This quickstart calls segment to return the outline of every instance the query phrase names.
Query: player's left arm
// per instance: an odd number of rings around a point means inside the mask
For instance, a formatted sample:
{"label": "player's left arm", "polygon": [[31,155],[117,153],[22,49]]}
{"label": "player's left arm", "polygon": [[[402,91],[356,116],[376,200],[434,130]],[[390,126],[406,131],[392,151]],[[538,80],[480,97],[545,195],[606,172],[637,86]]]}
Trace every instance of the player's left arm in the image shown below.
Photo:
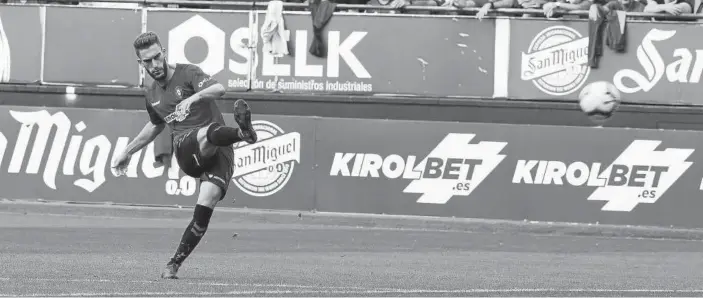
{"label": "player's left arm", "polygon": [[201,68],[195,65],[190,65],[187,71],[189,77],[188,81],[195,92],[192,96],[195,102],[207,101],[216,99],[221,97],[226,93],[225,87],[210,76],[203,72]]}

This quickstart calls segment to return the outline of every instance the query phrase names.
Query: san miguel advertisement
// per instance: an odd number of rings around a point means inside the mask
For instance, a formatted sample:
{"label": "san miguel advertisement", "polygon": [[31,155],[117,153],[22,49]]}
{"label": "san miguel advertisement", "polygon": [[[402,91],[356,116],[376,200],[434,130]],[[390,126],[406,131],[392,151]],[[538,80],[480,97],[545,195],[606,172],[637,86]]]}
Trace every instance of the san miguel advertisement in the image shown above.
{"label": "san miguel advertisement", "polygon": [[[277,58],[263,50],[261,31],[266,14],[251,15],[247,12],[203,12],[164,10],[148,10],[147,29],[162,36],[172,62],[196,64],[231,90],[262,90],[283,92],[365,94],[377,93],[434,95],[439,96],[493,96],[494,23],[464,18],[430,18],[419,21],[413,18],[373,16],[365,17],[361,23],[358,15],[334,15],[322,34],[323,45],[328,50],[325,58],[312,55],[309,51],[314,35],[310,13],[286,13],[284,17],[288,54]],[[415,34],[418,32],[433,32],[433,34]]]}
{"label": "san miguel advertisement", "polygon": [[570,127],[445,123],[427,123],[398,121],[335,119],[322,118],[317,131],[316,163],[320,169],[316,183],[318,210],[330,211],[503,219],[616,224],[630,224],[703,227],[698,210],[702,209],[703,147],[699,141],[703,136],[698,132],[665,132],[650,130],[632,130]]}
{"label": "san miguel advertisement", "polygon": [[589,67],[589,39],[587,22],[561,21],[511,20],[511,42],[509,80],[509,94],[510,98],[529,99],[553,99],[576,100],[578,93],[585,84],[595,81],[610,81],[621,91],[624,102],[677,104],[702,104],[700,83],[703,70],[703,61],[698,53],[703,49],[703,42],[698,38],[700,27],[694,23],[674,23],[628,22],[626,26],[627,45],[623,53],[615,52],[607,46],[603,39],[603,53],[596,68]]}
{"label": "san miguel advertisement", "polygon": [[[157,195],[193,197],[197,190],[195,181],[184,176],[177,167],[167,168],[156,163],[154,144],[134,155],[126,176],[116,177],[110,170],[111,158],[122,151],[128,143],[146,122],[146,118],[136,113],[120,113],[104,110],[48,109],[21,107],[3,107],[0,111],[1,130],[0,135],[0,175],[3,186],[3,196],[7,198],[36,198],[73,201],[94,201],[100,198],[104,201],[153,203],[148,199]],[[115,125],[114,121],[119,121],[121,125]]]}
{"label": "san miguel advertisement", "polygon": [[[149,119],[145,111],[134,111],[16,107],[1,107],[0,112],[0,184],[3,198],[101,202],[192,206],[197,200],[199,181],[182,173],[169,145],[171,140],[167,130],[146,148],[133,155],[126,176],[118,176],[110,169],[111,162],[139,132]],[[235,170],[223,205],[233,206],[259,208],[313,208],[311,172],[313,120],[278,116],[256,117],[254,125],[261,139],[255,145],[239,144],[235,146]],[[232,114],[224,114],[230,125],[235,125]],[[156,158],[166,154],[165,160]]]}

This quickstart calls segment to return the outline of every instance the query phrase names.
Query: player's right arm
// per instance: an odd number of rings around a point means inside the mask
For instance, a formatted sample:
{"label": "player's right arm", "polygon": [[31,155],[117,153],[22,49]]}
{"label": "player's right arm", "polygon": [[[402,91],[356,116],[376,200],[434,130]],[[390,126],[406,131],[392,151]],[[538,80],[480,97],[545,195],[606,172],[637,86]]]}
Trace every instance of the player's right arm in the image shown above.
{"label": "player's right arm", "polygon": [[151,142],[164,130],[165,126],[165,122],[156,112],[151,105],[147,99],[146,104],[146,109],[149,116],[150,121],[146,123],[146,124],[139,134],[129,143],[125,149],[125,151],[129,156],[140,150]]}
{"label": "player's right arm", "polygon": [[113,162],[113,166],[117,171],[118,174],[124,173],[131,157],[131,155],[145,147],[155,139],[165,128],[165,122],[153,109],[147,101],[146,105],[150,120],[143,128],[137,136],[126,146],[124,150]]}
{"label": "player's right arm", "polygon": [[125,151],[129,156],[140,150],[144,147],[150,143],[163,131],[165,127],[165,123],[155,124],[151,121],[146,123],[144,127],[136,137],[129,143],[125,149]]}

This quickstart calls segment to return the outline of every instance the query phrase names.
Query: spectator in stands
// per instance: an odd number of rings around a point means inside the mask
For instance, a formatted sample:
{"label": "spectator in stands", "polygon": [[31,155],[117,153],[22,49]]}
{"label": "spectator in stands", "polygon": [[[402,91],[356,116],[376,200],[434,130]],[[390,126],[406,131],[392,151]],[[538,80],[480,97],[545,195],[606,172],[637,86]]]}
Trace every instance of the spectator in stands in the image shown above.
{"label": "spectator in stands", "polygon": [[565,12],[574,11],[588,11],[592,3],[591,0],[558,0],[550,2],[543,5],[542,9],[546,18],[559,17]]}
{"label": "spectator in stands", "polygon": [[[442,0],[392,0],[388,5],[391,7],[403,12],[406,6],[426,6],[428,7],[441,5]],[[429,11],[415,11],[412,13],[419,14],[437,14],[437,12]],[[387,1],[382,0],[377,2],[382,4]],[[374,4],[372,1],[370,4]],[[460,1],[466,1],[462,0]]]}
{"label": "spectator in stands", "polygon": [[[330,2],[333,2],[337,4],[341,4],[360,5],[367,5],[369,4],[369,0],[330,0]],[[347,12],[357,12],[361,13],[366,12],[365,10],[361,9],[348,9]]]}
{"label": "spectator in stands", "polygon": [[[464,8],[470,8],[479,7],[481,8],[476,15],[479,20],[483,19],[491,9],[512,8],[541,9],[542,5],[548,2],[550,0],[443,0],[441,6],[448,7],[453,7],[461,9]],[[531,15],[523,15],[526,16],[533,16]]]}
{"label": "spectator in stands", "polygon": [[[484,4],[481,9],[477,14],[477,18],[482,19],[492,7],[498,8],[497,4],[502,7],[511,8],[518,7],[516,8],[534,9],[538,10],[541,9],[544,11],[544,15],[549,18],[553,17],[557,17],[565,12],[580,10],[587,11],[592,3],[591,0],[500,0]],[[523,17],[533,17],[537,14],[524,14]],[[481,0],[473,0],[477,2]]]}
{"label": "spectator in stands", "polygon": [[626,12],[644,12],[646,4],[639,0],[612,0],[603,6],[608,10],[622,10]]}
{"label": "spectator in stands", "polygon": [[[479,11],[476,16],[479,20],[483,19],[487,14],[490,9],[509,8],[533,8],[529,6],[534,4],[536,9],[547,1],[545,0],[487,0],[465,0],[467,7],[482,7]],[[462,1],[460,0],[447,0],[447,2],[454,1]],[[524,4],[531,4],[527,7],[522,5]]]}
{"label": "spectator in stands", "polygon": [[644,9],[644,12],[655,13],[666,13],[677,16],[683,14],[688,14],[692,12],[694,4],[694,0],[647,0],[647,4]]}
{"label": "spectator in stands", "polygon": [[[480,5],[481,9],[479,11],[476,16],[480,20],[486,16],[490,9],[497,8],[519,8],[539,10],[546,4],[553,0],[489,0],[487,4],[485,0],[462,0],[468,2],[469,7],[475,7]],[[524,14],[523,17],[533,17],[538,16],[537,14]],[[461,0],[452,0],[455,1],[463,1]]]}
{"label": "spectator in stands", "polygon": [[[552,1],[548,0],[517,0],[518,4],[518,7],[528,9],[533,9],[538,10],[542,9],[544,5]],[[532,17],[537,16],[534,14],[525,14],[524,17]]]}
{"label": "spectator in stands", "polygon": [[[594,2],[601,6],[602,14],[607,15],[610,10],[618,10],[626,12],[644,12],[646,0],[609,0],[604,5],[602,0],[598,0]],[[598,18],[598,10],[594,10],[592,6],[589,10],[589,19],[594,20]],[[632,20],[646,20],[648,17],[640,17],[628,16],[627,19]]]}

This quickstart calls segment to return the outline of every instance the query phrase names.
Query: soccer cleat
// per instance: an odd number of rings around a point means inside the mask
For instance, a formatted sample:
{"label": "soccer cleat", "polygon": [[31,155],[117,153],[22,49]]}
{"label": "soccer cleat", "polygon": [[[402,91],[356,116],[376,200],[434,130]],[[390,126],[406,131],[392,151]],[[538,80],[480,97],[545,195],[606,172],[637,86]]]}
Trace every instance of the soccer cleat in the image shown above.
{"label": "soccer cleat", "polygon": [[174,263],[170,263],[168,264],[167,264],[161,275],[162,280],[163,279],[179,279],[176,275],[180,266],[180,265]]}
{"label": "soccer cleat", "polygon": [[255,143],[258,139],[257,134],[253,127],[251,119],[251,111],[247,103],[242,99],[238,99],[234,105],[234,112],[235,120],[238,125],[240,129],[240,137],[245,141],[250,144]]}

